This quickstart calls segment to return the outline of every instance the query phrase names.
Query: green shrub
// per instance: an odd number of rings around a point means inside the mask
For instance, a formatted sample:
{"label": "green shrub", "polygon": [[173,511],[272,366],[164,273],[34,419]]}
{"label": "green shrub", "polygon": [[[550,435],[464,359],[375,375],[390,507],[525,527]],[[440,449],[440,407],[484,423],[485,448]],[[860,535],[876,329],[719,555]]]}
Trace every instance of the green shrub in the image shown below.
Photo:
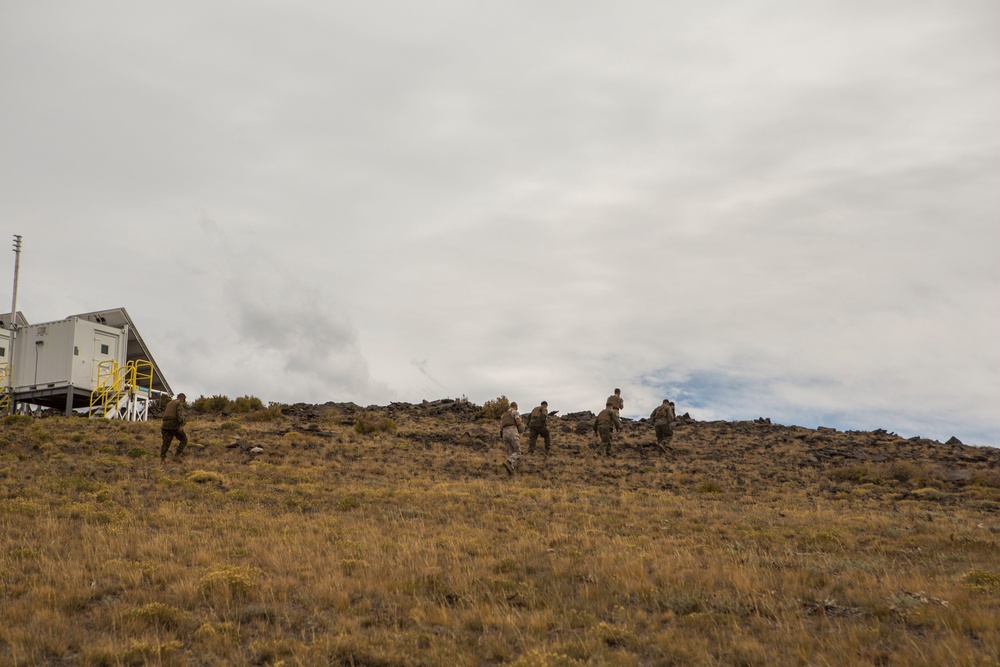
{"label": "green shrub", "polygon": [[185,611],[159,602],[153,602],[140,607],[127,610],[122,614],[123,619],[142,621],[156,627],[176,628],[181,625],[188,615]]}
{"label": "green shrub", "polygon": [[216,484],[220,486],[224,486],[225,480],[221,474],[215,472],[202,470],[196,470],[189,473],[186,478],[191,481],[200,484]]}
{"label": "green shrub", "polygon": [[202,413],[224,414],[228,412],[231,404],[230,400],[227,396],[221,395],[215,395],[211,397],[200,396],[192,402],[192,409],[197,412]]}
{"label": "green shrub", "polygon": [[510,407],[510,402],[504,394],[499,397],[486,402],[481,409],[479,414],[482,419],[500,419],[503,415]]}
{"label": "green shrub", "polygon": [[262,572],[255,567],[245,566],[221,565],[213,568],[202,577],[198,587],[205,595],[214,592],[228,592],[235,597],[244,598],[256,587],[256,580],[260,578]]}
{"label": "green shrub", "polygon": [[3,425],[29,425],[32,421],[32,417],[29,415],[8,415],[3,418]]}
{"label": "green shrub", "polygon": [[385,433],[394,434],[397,429],[396,423],[391,419],[386,417],[382,418],[371,414],[367,411],[363,411],[355,420],[354,431],[363,435],[377,433]]}
{"label": "green shrub", "polygon": [[920,499],[932,501],[938,501],[947,497],[947,494],[939,489],[930,487],[924,487],[913,491],[912,490],[912,495]]}
{"label": "green shrub", "polygon": [[360,507],[361,503],[360,499],[354,496],[349,496],[342,497],[337,503],[337,508],[341,511],[351,511]]}
{"label": "green shrub", "polygon": [[195,412],[226,415],[235,414],[246,414],[264,410],[265,406],[260,398],[248,395],[231,400],[226,395],[215,395],[211,397],[201,396],[193,401],[192,408]]}
{"label": "green shrub", "polygon": [[843,482],[850,482],[858,484],[881,484],[885,482],[885,477],[877,470],[873,466],[866,464],[860,465],[850,465],[843,467],[833,469],[827,474],[832,480]]}
{"label": "green shrub", "polygon": [[1000,488],[1000,473],[996,472],[976,472],[970,480],[971,484],[981,487]]}
{"label": "green shrub", "polygon": [[913,463],[907,462],[895,462],[889,468],[889,477],[899,483],[906,483],[918,475],[920,471]]}
{"label": "green shrub", "polygon": [[238,397],[232,403],[231,408],[231,412],[237,414],[241,414],[261,411],[265,409],[263,402],[258,397],[246,395],[248,396]]}

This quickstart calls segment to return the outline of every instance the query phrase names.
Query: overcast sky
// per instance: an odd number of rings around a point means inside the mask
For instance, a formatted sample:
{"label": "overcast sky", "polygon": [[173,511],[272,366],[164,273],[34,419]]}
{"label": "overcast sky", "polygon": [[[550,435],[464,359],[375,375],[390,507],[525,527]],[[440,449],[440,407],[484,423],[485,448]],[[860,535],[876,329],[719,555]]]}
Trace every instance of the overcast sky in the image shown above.
{"label": "overcast sky", "polygon": [[[258,396],[267,401],[379,403],[466,396],[479,404],[503,393],[527,410],[543,399],[560,411],[600,410],[614,387],[622,387],[627,416],[645,416],[666,396],[699,420],[769,417],[783,424],[874,430],[1000,446],[1000,6],[995,0],[832,0],[545,2],[135,2],[0,2],[0,231],[24,235],[18,306],[34,324],[101,308],[126,307],[175,392]],[[0,272],[12,280],[14,254],[5,250]]]}

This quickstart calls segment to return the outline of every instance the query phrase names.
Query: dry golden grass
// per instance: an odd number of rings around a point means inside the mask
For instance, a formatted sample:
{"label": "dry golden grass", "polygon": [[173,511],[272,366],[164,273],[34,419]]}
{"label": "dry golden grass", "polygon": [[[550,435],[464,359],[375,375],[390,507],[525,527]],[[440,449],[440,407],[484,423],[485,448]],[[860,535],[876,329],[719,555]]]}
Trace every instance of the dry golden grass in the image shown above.
{"label": "dry golden grass", "polygon": [[392,419],[396,432],[357,433],[352,413],[314,408],[289,409],[284,416],[196,418],[188,429],[194,444],[185,463],[160,465],[158,423],[130,424],[57,417],[0,425],[0,664],[168,665],[245,664],[423,665],[1000,665],[1000,481],[998,452],[895,438],[888,434],[819,432],[761,424],[689,423],[677,430],[676,451],[667,457],[652,448],[652,427],[631,423],[614,459],[596,458],[573,422],[555,420],[553,457],[527,456],[521,476],[504,476],[496,425],[458,413],[430,414],[416,405],[370,410],[366,419]]}

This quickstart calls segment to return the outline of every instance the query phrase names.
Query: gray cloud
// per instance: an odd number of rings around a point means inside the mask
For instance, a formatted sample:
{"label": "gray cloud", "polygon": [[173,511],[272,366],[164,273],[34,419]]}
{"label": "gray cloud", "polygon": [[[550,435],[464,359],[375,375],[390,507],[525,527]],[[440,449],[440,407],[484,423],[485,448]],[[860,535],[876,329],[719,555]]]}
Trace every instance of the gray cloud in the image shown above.
{"label": "gray cloud", "polygon": [[[545,397],[556,410],[596,409],[615,385],[624,387],[627,414],[647,414],[668,391],[703,417],[765,416],[851,428],[863,423],[916,434],[1000,444],[997,418],[1000,320],[1000,160],[997,7],[974,1],[679,4],[633,1],[602,7],[563,3],[380,3],[361,6],[178,4],[150,7],[107,1],[62,7],[59,22],[39,6],[19,4],[0,23],[0,144],[0,217],[25,235],[22,302],[33,321],[117,304],[128,307],[170,378],[193,392],[254,393],[271,400],[418,400],[439,392],[483,401],[503,393],[527,404]],[[83,275],[118,275],[123,265],[132,279],[114,280],[114,289],[72,289]]]}
{"label": "gray cloud", "polygon": [[428,370],[428,359],[423,359],[421,360],[415,360],[411,361],[412,365],[417,368],[419,372],[423,375],[435,385],[440,388],[444,388],[444,385],[437,380],[432,376],[430,374]]}
{"label": "gray cloud", "polygon": [[237,251],[225,289],[236,348],[244,351],[257,375],[249,384],[286,401],[355,400],[361,402],[382,400],[393,394],[386,385],[372,380],[367,362],[359,346],[357,330],[338,301],[336,294],[310,283],[290,265],[269,258],[267,251],[252,243],[243,250]]}

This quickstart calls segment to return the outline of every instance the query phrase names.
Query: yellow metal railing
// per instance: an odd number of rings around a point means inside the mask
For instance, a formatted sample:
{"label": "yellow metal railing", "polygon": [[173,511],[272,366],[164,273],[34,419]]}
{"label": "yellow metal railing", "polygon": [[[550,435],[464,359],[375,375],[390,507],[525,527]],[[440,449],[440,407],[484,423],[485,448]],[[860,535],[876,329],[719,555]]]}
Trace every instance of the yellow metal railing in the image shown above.
{"label": "yellow metal railing", "polygon": [[133,391],[139,391],[150,395],[153,381],[153,366],[151,362],[141,360],[129,361],[127,367],[129,374],[129,383]]}
{"label": "yellow metal railing", "polygon": [[112,404],[116,406],[121,397],[127,392],[126,375],[115,359],[99,362],[97,387],[91,393],[89,411],[90,417],[98,413],[96,409],[100,408],[99,414],[107,415]]}
{"label": "yellow metal railing", "polygon": [[112,409],[118,411],[121,400],[130,394],[143,393],[148,398],[151,393],[153,377],[153,364],[144,360],[128,361],[123,369],[115,360],[99,362],[97,387],[91,393],[89,414],[93,416],[97,414],[107,417]]}
{"label": "yellow metal railing", "polygon": [[9,413],[11,397],[8,391],[7,381],[8,377],[8,362],[0,362],[0,416]]}
{"label": "yellow metal railing", "polygon": [[133,421],[147,421],[149,405],[152,395],[152,387],[154,370],[151,362],[143,360],[136,360],[128,363],[130,390],[132,398],[126,419]]}

